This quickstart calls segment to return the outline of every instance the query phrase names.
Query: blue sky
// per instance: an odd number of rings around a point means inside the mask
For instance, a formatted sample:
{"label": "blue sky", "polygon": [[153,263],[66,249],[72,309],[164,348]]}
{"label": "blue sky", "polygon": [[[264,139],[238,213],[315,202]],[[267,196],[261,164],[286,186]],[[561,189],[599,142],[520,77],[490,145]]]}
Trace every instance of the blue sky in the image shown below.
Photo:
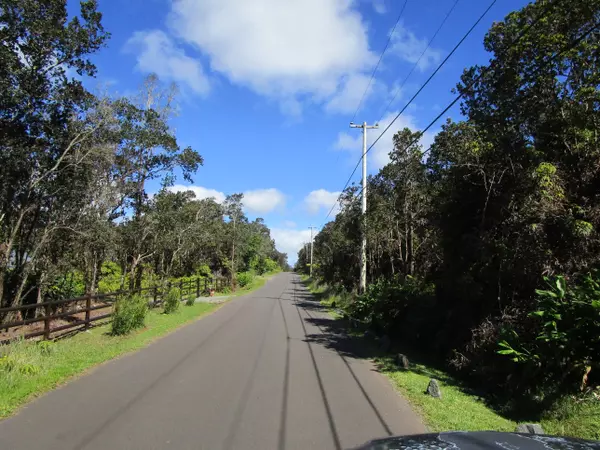
{"label": "blue sky", "polygon": [[[133,93],[148,73],[155,72],[164,82],[176,82],[180,88],[180,114],[171,122],[182,145],[196,148],[206,160],[190,187],[201,197],[213,196],[220,200],[227,193],[244,192],[248,217],[264,217],[280,250],[288,252],[292,264],[302,243],[309,240],[308,225],[322,227],[325,217],[358,160],[360,149],[360,130],[348,127],[403,4],[400,0],[98,0],[105,28],[113,35],[106,48],[93,58],[98,68],[97,80],[87,81],[88,87],[107,86],[115,93]],[[456,0],[408,0],[401,20],[355,121],[387,125],[489,4],[489,0],[459,0],[450,17],[418,64],[388,112],[385,108]],[[386,162],[393,132],[405,126],[415,129],[426,126],[453,98],[451,92],[464,68],[490,59],[483,47],[483,36],[492,23],[528,3],[522,0],[499,0],[474,32],[369,154],[369,173],[373,173]],[[424,143],[432,142],[434,132],[424,137]],[[458,107],[447,114],[458,119]],[[180,179],[174,189],[184,189]],[[375,138],[380,132],[372,130],[370,137]]]}

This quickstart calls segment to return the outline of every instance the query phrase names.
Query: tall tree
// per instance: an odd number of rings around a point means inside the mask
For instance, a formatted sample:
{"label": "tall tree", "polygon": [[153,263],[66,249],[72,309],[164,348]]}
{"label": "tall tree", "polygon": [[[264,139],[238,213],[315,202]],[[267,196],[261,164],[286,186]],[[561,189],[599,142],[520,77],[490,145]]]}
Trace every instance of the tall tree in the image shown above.
{"label": "tall tree", "polygon": [[28,275],[36,260],[54,235],[65,223],[64,218],[78,201],[76,189],[86,182],[86,173],[95,157],[93,153],[98,147],[88,145],[107,120],[99,105],[90,113],[94,101],[77,80],[67,77],[66,70],[76,70],[79,75],[94,76],[96,69],[87,57],[102,47],[108,37],[101,24],[101,15],[96,8],[96,1],[90,0],[81,2],[80,13],[69,20],[65,0],[0,0],[0,9],[0,94],[0,224],[0,304],[18,303],[27,284]]}
{"label": "tall tree", "polygon": [[236,263],[235,259],[236,243],[238,239],[238,230],[240,222],[246,219],[243,210],[243,193],[234,194],[228,195],[224,203],[225,214],[228,216],[232,225],[231,242],[231,258],[230,269],[232,277],[232,281],[235,277],[236,271]]}

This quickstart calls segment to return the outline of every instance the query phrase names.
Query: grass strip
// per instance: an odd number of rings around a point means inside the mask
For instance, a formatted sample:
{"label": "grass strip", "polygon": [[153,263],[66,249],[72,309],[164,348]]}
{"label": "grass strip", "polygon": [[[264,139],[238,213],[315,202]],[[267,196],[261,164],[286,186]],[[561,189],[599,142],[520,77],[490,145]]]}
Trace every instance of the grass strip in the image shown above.
{"label": "grass strip", "polygon": [[[110,323],[64,339],[53,342],[18,341],[0,348],[0,419],[8,417],[26,403],[100,364],[117,357],[143,348],[158,338],[219,308],[223,304],[197,303],[191,306],[181,306],[175,314],[162,314],[162,308],[150,310],[146,318],[146,326],[142,329],[124,336],[110,336]],[[230,298],[245,295],[263,286],[274,274],[256,277],[251,284],[235,292]]]}
{"label": "grass strip", "polygon": [[177,313],[168,315],[157,309],[148,313],[145,328],[124,336],[113,336],[109,334],[110,325],[103,325],[58,341],[38,343],[30,341],[18,341],[0,349],[5,356],[0,359],[0,418],[5,418],[13,413],[24,404],[64,383],[74,377],[99,364],[124,354],[143,348],[156,339],[172,331],[217,309],[220,305],[201,303],[188,307],[181,307]]}
{"label": "grass strip", "polygon": [[[444,371],[422,363],[412,364],[407,371],[397,365],[393,357],[388,355],[374,359],[381,371],[391,380],[397,391],[405,397],[424,421],[431,431],[437,432],[446,431],[483,431],[487,430],[513,432],[516,428],[517,422],[501,414],[487,404],[484,398],[474,393],[465,385]],[[585,400],[572,396],[565,396],[550,410],[543,412],[540,417],[532,417],[525,422],[536,422],[541,424],[546,434],[566,436],[594,440],[600,440],[600,391],[593,396]],[[323,285],[320,285],[306,276],[302,276],[302,280],[318,301],[326,307],[343,304],[345,300]],[[431,378],[435,378],[440,385],[442,392],[442,399],[430,397],[425,392]],[[330,309],[330,313],[335,319],[340,316]],[[356,334],[356,331],[348,330],[349,333]]]}
{"label": "grass strip", "polygon": [[[389,377],[395,387],[413,406],[415,410],[419,413],[430,430],[435,432],[448,431],[482,431],[489,430],[514,432],[517,425],[516,423],[503,417],[485,404],[484,400],[476,395],[467,393],[461,385],[445,373],[421,364],[413,364],[409,370],[400,369],[393,361],[392,357],[387,356],[376,359],[376,362],[383,373]],[[431,378],[435,378],[439,383],[442,393],[442,398],[433,398],[425,393],[426,389]]]}

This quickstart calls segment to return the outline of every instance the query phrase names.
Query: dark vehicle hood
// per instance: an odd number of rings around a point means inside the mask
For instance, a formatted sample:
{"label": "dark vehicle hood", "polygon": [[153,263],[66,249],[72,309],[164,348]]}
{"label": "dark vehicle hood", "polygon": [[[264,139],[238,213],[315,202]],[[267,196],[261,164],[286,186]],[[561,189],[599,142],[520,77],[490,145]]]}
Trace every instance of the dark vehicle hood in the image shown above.
{"label": "dark vehicle hood", "polygon": [[600,450],[600,441],[589,441],[571,438],[542,435],[495,432],[449,432],[397,437],[375,440],[368,443],[355,450],[390,450],[394,449],[405,450],[411,449],[420,450],[536,450]]}

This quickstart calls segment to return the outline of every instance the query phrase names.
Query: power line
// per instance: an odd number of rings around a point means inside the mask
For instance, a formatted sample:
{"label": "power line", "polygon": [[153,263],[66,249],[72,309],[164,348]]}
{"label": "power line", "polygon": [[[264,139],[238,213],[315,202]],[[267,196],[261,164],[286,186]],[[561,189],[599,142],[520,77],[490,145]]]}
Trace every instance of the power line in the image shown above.
{"label": "power line", "polygon": [[[551,2],[549,2],[544,11],[534,20],[509,44],[505,47],[505,51],[507,51],[520,41],[526,33],[546,16],[550,11]],[[439,114],[429,124],[404,150],[405,151],[420,140],[423,134],[430,128],[450,109],[462,98],[463,94],[461,93]],[[597,23],[590,29],[564,49],[551,57],[548,62],[552,61],[577,45],[600,27],[600,23]],[[463,92],[468,90],[486,74],[492,69],[492,65],[483,68],[478,76],[473,79],[465,88]],[[378,137],[368,149],[366,153],[368,153],[398,118],[402,112],[402,110]],[[345,190],[348,185],[360,162],[360,159],[341,192]],[[325,219],[325,222],[341,198],[341,193],[337,200],[332,207]],[[423,156],[432,149],[431,145],[423,154]]]}
{"label": "power line", "polygon": [[[423,134],[427,131],[450,109],[462,98],[463,94],[461,93],[439,114],[431,121],[423,131],[419,132],[418,136],[409,143],[401,152],[406,152],[409,148],[420,140]],[[566,52],[572,49],[588,37],[595,31],[600,30],[600,23],[596,23],[594,26],[559,52],[553,55],[550,59],[546,61],[546,64],[552,62]],[[463,92],[468,90],[488,72],[492,69],[489,65],[487,68],[482,69],[479,75],[472,80],[465,88]],[[433,148],[433,144],[421,153],[421,158],[427,154]],[[545,14],[543,14],[530,25],[527,29],[542,19]],[[545,66],[540,66],[536,72],[539,72]],[[355,196],[359,195],[364,191],[361,189]],[[512,47],[516,42],[516,41],[507,47],[508,48]],[[372,147],[372,146],[366,151],[368,152]],[[536,77],[537,73],[532,76]]]}
{"label": "power line", "polygon": [[[422,91],[456,51],[495,4],[498,0],[493,0],[490,4],[477,20],[455,46],[451,51],[419,89],[397,115],[376,140],[369,148],[366,153],[367,153],[372,149],[375,144],[407,108]],[[347,181],[342,189],[342,193],[346,189],[361,162],[362,158],[357,163]],[[331,214],[339,200],[339,196],[338,198],[330,210],[325,219],[325,222]]]}
{"label": "power line", "polygon": [[409,72],[403,80],[400,86],[397,88],[395,93],[392,98],[388,103],[378,122],[381,122],[388,110],[402,90],[408,80],[429,48],[437,36],[456,7],[460,0],[456,0],[452,6],[439,26],[429,41],[426,47],[422,52],[417,60],[414,64]]}
{"label": "power line", "polygon": [[354,114],[353,115],[351,122],[354,121],[359,110],[369,89],[372,82],[384,55],[388,48],[397,26],[403,14],[407,4],[408,0],[405,0],[401,10],[389,36],[385,46],[373,71],[370,78],[366,88],[362,95],[358,105]]}

